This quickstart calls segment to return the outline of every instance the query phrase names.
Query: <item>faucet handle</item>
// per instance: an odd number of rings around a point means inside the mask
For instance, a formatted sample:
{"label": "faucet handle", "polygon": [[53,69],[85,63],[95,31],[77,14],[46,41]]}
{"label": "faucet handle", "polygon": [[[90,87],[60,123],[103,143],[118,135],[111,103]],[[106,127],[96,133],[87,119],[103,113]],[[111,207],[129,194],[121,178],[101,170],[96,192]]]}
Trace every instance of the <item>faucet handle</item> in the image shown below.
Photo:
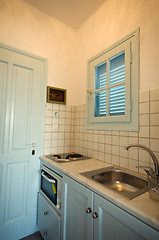
{"label": "faucet handle", "polygon": [[151,177],[156,179],[157,178],[156,174],[152,168],[147,166],[136,166],[136,168],[143,168],[149,177],[150,175]]}
{"label": "faucet handle", "polygon": [[149,153],[153,161],[155,169],[155,174],[158,179],[159,177],[159,164],[157,159],[154,153],[147,147],[143,145],[139,144],[130,144],[126,146],[125,149],[127,150],[131,147],[138,147],[142,149],[143,149]]}

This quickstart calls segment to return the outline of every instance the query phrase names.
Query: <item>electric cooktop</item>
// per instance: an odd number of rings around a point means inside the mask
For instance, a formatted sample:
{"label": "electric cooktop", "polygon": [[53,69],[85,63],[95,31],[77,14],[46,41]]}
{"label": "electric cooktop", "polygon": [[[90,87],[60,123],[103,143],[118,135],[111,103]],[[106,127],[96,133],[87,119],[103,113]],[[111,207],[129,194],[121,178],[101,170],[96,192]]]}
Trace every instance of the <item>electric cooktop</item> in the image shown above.
{"label": "electric cooktop", "polygon": [[68,153],[64,154],[52,154],[46,155],[44,156],[58,163],[65,163],[69,162],[82,160],[91,159],[91,158],[80,154],[74,153]]}

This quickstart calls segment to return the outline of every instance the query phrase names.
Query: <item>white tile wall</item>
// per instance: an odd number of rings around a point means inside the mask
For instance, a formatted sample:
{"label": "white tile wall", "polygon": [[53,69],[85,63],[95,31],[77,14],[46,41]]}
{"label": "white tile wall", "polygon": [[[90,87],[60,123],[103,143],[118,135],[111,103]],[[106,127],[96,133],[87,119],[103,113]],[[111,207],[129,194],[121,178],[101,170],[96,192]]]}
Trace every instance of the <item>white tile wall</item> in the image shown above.
{"label": "white tile wall", "polygon": [[[136,148],[132,148],[128,151],[124,150],[126,145],[132,143],[139,143],[151,148],[157,157],[159,157],[159,89],[154,89],[140,92],[139,114],[140,128],[139,132],[130,132],[108,131],[104,131],[86,130],[85,125],[85,105],[72,106],[53,104],[46,104],[45,134],[44,154],[68,152],[72,151],[83,154],[104,161],[134,170],[143,172],[142,169],[137,170],[136,166],[143,165],[154,167],[149,154],[143,150]],[[55,116],[56,111],[58,115]]]}
{"label": "white tile wall", "polygon": [[72,142],[73,136],[73,114],[72,114],[74,107],[63,105],[47,103],[46,105],[45,118],[45,123],[44,144],[44,155],[52,153],[53,154],[69,152],[73,151],[72,150],[72,146],[73,140]]}

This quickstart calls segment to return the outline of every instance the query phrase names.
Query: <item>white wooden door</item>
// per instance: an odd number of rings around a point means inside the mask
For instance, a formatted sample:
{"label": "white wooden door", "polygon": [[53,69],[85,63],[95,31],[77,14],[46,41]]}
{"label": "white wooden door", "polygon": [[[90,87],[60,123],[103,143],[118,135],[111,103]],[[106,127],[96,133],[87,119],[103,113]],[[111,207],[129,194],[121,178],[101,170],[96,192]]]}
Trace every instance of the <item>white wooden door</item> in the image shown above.
{"label": "white wooden door", "polygon": [[37,201],[37,194],[39,187],[39,168],[40,166],[39,157],[43,152],[43,131],[44,109],[44,98],[45,82],[44,80],[45,60],[41,59],[16,51],[12,51],[0,45],[0,239],[5,240],[17,240],[30,234],[36,231]]}

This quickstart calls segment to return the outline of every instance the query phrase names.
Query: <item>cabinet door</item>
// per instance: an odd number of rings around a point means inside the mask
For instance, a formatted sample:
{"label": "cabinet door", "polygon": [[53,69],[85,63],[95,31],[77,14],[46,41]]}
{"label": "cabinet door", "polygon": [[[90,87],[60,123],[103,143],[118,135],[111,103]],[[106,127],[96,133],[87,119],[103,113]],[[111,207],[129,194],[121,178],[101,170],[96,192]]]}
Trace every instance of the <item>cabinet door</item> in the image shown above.
{"label": "cabinet door", "polygon": [[38,222],[38,227],[40,231],[43,238],[49,240],[60,240],[60,228],[61,218],[58,213],[57,213],[46,199],[40,194],[39,193],[38,202],[38,219],[37,224]]}
{"label": "cabinet door", "polygon": [[91,191],[75,181],[70,178],[66,176],[64,176],[63,203],[63,239],[66,240],[92,240],[93,238],[93,229],[92,212],[86,213],[86,209],[90,208],[91,212],[92,210],[93,202],[93,195],[92,191]]}
{"label": "cabinet door", "polygon": [[112,240],[126,239],[133,240],[155,240],[159,239],[159,232],[128,213],[96,194],[95,193],[94,206],[94,211],[98,213],[98,218],[94,219],[94,240],[107,240],[105,239]]}

